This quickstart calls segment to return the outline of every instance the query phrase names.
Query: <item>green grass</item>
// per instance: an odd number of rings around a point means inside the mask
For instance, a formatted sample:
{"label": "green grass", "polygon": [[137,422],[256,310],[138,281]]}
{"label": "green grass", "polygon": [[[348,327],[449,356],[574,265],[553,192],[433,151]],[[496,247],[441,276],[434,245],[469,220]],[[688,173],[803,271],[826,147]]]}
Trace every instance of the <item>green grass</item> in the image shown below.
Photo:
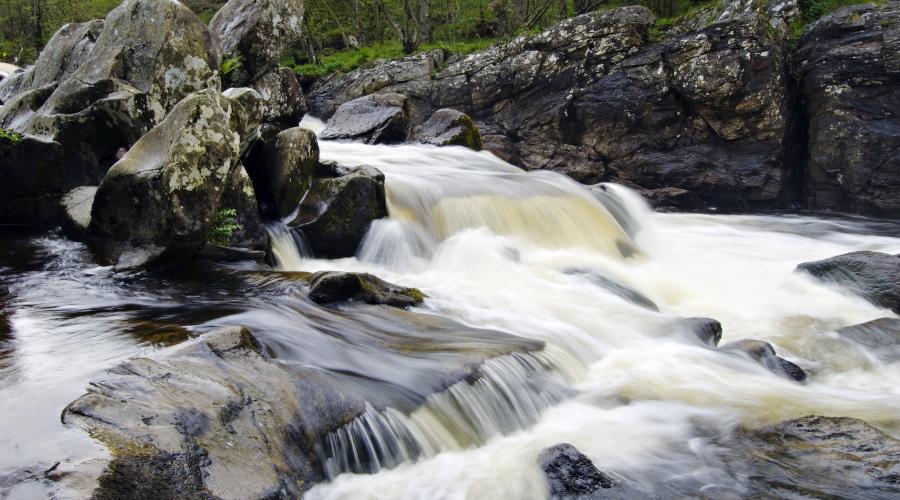
{"label": "green grass", "polygon": [[[348,72],[370,62],[383,59],[387,60],[398,59],[405,56],[399,42],[386,42],[356,49],[344,50],[320,56],[318,63],[297,65],[291,57],[281,60],[282,65],[290,67],[299,75],[306,78],[319,78],[337,72]],[[419,52],[441,48],[451,53],[464,55],[484,49],[498,40],[491,38],[482,38],[466,41],[444,42],[436,42],[420,46]]]}
{"label": "green grass", "polygon": [[876,5],[883,5],[883,0],[800,0],[800,4],[801,14],[791,24],[790,28],[792,37],[796,42],[805,31],[808,25],[822,17],[842,7],[866,3],[872,3]]}

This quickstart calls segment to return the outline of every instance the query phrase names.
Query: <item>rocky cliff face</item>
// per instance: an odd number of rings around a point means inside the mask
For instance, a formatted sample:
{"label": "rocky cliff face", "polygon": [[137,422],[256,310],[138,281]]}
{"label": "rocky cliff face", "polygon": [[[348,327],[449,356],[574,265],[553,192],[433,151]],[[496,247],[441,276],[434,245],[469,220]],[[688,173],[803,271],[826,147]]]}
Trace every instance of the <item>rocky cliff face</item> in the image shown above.
{"label": "rocky cliff face", "polygon": [[539,35],[522,37],[461,59],[436,51],[328,77],[315,83],[310,91],[311,113],[327,119],[342,103],[373,93],[403,93],[411,98],[413,125],[422,124],[435,109],[448,108],[466,112],[476,120],[485,137],[485,148],[527,169],[548,169],[563,172],[582,182],[618,181],[641,189],[652,199],[680,208],[761,209],[792,206],[802,200],[807,207],[885,215],[897,214],[898,147],[897,21],[898,2],[844,9],[811,25],[795,53],[789,49],[788,25],[798,11],[796,2],[729,2],[720,8],[686,20],[661,39],[649,35],[655,18],[643,7],[629,7],[572,18]]}

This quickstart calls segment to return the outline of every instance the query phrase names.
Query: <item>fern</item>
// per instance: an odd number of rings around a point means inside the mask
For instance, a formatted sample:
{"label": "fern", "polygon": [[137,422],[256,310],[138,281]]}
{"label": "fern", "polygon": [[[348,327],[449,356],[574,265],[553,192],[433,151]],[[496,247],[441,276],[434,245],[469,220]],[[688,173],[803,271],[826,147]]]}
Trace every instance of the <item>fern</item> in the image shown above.
{"label": "fern", "polygon": [[213,224],[208,233],[207,240],[209,243],[222,246],[227,246],[230,242],[235,231],[241,231],[245,228],[236,221],[237,213],[236,209],[222,209],[216,213]]}
{"label": "fern", "polygon": [[235,56],[224,59],[220,66],[219,73],[222,78],[226,78],[235,71],[239,69],[242,65],[242,59],[241,55],[235,55]]}
{"label": "fern", "polygon": [[14,144],[22,140],[23,139],[23,135],[14,131],[7,130],[0,128],[0,140]]}

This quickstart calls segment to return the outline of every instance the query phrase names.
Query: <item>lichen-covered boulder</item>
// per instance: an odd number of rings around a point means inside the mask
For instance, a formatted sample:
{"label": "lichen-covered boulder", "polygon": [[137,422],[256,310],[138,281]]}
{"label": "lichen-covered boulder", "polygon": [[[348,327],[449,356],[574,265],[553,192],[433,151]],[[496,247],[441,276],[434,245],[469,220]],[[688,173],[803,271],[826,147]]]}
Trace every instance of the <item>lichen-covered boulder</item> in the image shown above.
{"label": "lichen-covered boulder", "polygon": [[426,296],[418,289],[399,286],[385,281],[373,275],[366,273],[355,273],[323,271],[311,275],[307,278],[310,284],[309,298],[315,302],[325,304],[348,301],[365,303],[375,305],[386,305],[404,308],[420,305]]}
{"label": "lichen-covered boulder", "polygon": [[375,168],[361,167],[350,173],[337,177],[315,179],[309,193],[301,204],[298,216],[290,225],[294,229],[302,232],[311,249],[316,256],[331,258],[354,256],[373,221],[387,216],[383,174]]}
{"label": "lichen-covered boulder", "polygon": [[839,286],[870,301],[875,304],[900,314],[900,256],[870,251],[857,251],[818,261],[803,263],[797,266],[796,271],[809,274],[821,281]]}
{"label": "lichen-covered boulder", "polygon": [[373,94],[342,104],[328,122],[319,137],[323,140],[345,140],[365,142],[369,144],[387,144],[405,142],[409,136],[411,126],[409,100],[405,95],[391,93]]}
{"label": "lichen-covered boulder", "polygon": [[470,117],[464,113],[451,109],[442,109],[437,111],[423,124],[415,128],[412,139],[418,142],[440,146],[454,145],[466,147],[478,151],[483,147],[480,133]]}
{"label": "lichen-covered boulder", "polygon": [[808,154],[805,172],[807,205],[815,208],[857,212],[886,217],[900,217],[900,82],[900,2],[893,1],[880,6],[865,4],[842,8],[812,24],[802,37],[793,59],[803,98],[804,114],[808,119]]}
{"label": "lichen-covered boulder", "polygon": [[725,344],[718,348],[722,351],[734,353],[746,356],[763,366],[774,373],[794,380],[800,382],[806,380],[807,376],[803,369],[792,362],[778,356],[770,343],[758,340],[748,339],[742,339]]}
{"label": "lichen-covered boulder", "polygon": [[238,167],[240,136],[230,125],[234,103],[211,89],[190,95],[178,104],[162,123],[145,135],[109,171],[101,183],[94,199],[90,227],[92,246],[102,259],[123,267],[137,266],[163,259],[171,263],[189,261],[206,242],[209,229],[220,206],[221,198]]}
{"label": "lichen-covered boulder", "polygon": [[[208,51],[206,26],[186,7],[176,0],[126,0],[108,15],[102,31],[86,57],[77,68],[53,69],[51,63],[68,64],[81,59],[97,26],[89,25],[77,32],[82,38],[62,37],[58,47],[71,47],[60,55],[55,47],[47,56],[48,74],[54,74],[61,78],[57,85],[49,85],[18,95],[0,107],[0,126],[37,139],[45,146],[45,152],[21,157],[24,161],[12,163],[0,154],[0,172],[19,185],[30,183],[30,172],[37,170],[56,149],[63,151],[56,166],[54,186],[38,177],[38,184],[0,200],[0,222],[7,222],[9,213],[4,207],[28,202],[28,192],[39,191],[56,203],[70,188],[98,183],[123,150],[128,148],[160,121],[183,97],[199,89],[219,87],[218,60]],[[35,67],[35,79],[41,75]]]}
{"label": "lichen-covered boulder", "polygon": [[543,470],[549,486],[550,497],[554,499],[581,498],[600,498],[604,496],[603,491],[614,487],[615,483],[611,478],[596,468],[592,461],[569,443],[562,443],[543,450],[538,459],[539,464]]}
{"label": "lichen-covered boulder", "polygon": [[225,77],[229,86],[241,86],[256,80],[278,65],[279,58],[285,50],[295,44],[302,36],[304,9],[303,0],[230,0],[215,15],[209,23],[209,29],[214,36],[221,56],[226,61],[230,59],[238,61],[237,66]]}
{"label": "lichen-covered boulder", "polygon": [[304,128],[296,127],[279,132],[277,127],[267,126],[261,128],[261,136],[245,160],[264,214],[270,218],[284,218],[295,212],[304,196],[309,189],[318,163],[319,151],[317,139],[313,132]]}
{"label": "lichen-covered boulder", "polygon": [[82,23],[72,23],[64,25],[54,34],[44,47],[34,65],[22,72],[14,74],[0,82],[0,106],[19,94],[55,85],[60,81],[64,80],[73,72],[87,59],[103,28],[104,23],[101,19]]}
{"label": "lichen-covered boulder", "polygon": [[86,235],[90,224],[93,201],[97,190],[97,186],[82,186],[69,191],[63,198],[61,202],[64,213],[64,218],[62,226],[64,232],[69,236],[76,239],[81,239]]}
{"label": "lichen-covered boulder", "polygon": [[270,71],[250,85],[259,93],[263,100],[261,113],[263,122],[282,123],[291,126],[298,124],[307,110],[306,98],[295,74],[291,69],[282,67]]}

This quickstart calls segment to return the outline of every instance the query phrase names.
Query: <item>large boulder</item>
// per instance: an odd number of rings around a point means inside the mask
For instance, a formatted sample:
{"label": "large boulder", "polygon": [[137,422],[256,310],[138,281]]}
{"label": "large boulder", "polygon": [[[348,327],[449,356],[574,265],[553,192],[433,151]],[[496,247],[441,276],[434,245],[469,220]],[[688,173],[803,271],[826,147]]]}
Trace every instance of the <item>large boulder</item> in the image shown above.
{"label": "large boulder", "polygon": [[418,142],[439,146],[446,146],[450,145],[463,146],[478,151],[483,147],[480,133],[470,117],[464,113],[451,109],[442,109],[437,111],[423,124],[414,130],[413,139]]}
{"label": "large boulder", "polygon": [[538,459],[549,485],[550,497],[554,499],[579,498],[600,498],[604,496],[603,491],[614,487],[615,483],[610,477],[598,470],[591,460],[570,444],[562,443],[543,450]]}
{"label": "large boulder", "polygon": [[819,261],[803,263],[797,266],[797,271],[809,274],[821,281],[839,286],[865,298],[875,304],[900,314],[900,256],[868,251],[858,251],[849,253]]}
{"label": "large boulder", "polygon": [[269,218],[284,218],[295,212],[311,185],[313,176],[316,172],[319,155],[318,143],[315,134],[307,129],[296,127],[279,132],[277,127],[265,125],[260,129],[261,137],[247,156],[246,163],[264,214]]}
{"label": "large boulder", "polygon": [[368,95],[343,104],[339,107],[334,115],[330,118],[320,136],[321,140],[345,140],[365,142],[369,144],[392,143],[404,142],[409,136],[411,127],[409,101],[406,96],[394,93]]}
{"label": "large boulder", "polygon": [[[217,59],[207,50],[205,25],[186,7],[176,0],[126,0],[108,15],[100,35],[78,67],[51,68],[55,64],[74,64],[81,60],[99,26],[95,24],[82,27],[70,36],[60,36],[45,58],[47,71],[34,70],[35,81],[57,77],[61,78],[57,85],[50,84],[19,94],[0,107],[0,127],[22,133],[27,138],[11,147],[0,146],[0,175],[21,188],[0,195],[0,222],[17,223],[18,214],[40,211],[34,196],[35,191],[57,203],[68,190],[79,185],[97,184],[119,155],[159,122],[183,97],[199,89],[218,87]],[[27,223],[34,224],[59,221],[38,219]]]}
{"label": "large boulder", "polygon": [[758,429],[740,428],[730,440],[722,445],[728,451],[722,455],[725,461],[748,480],[748,490],[742,493],[748,498],[790,498],[799,495],[805,498],[895,498],[900,492],[900,442],[863,421],[845,417],[808,416]]}
{"label": "large boulder", "polygon": [[290,68],[278,68],[267,73],[250,85],[261,95],[263,101],[261,111],[262,121],[272,123],[282,123],[292,126],[298,124],[307,110],[306,99],[297,77]]}
{"label": "large boulder", "polygon": [[178,104],[163,122],[144,136],[109,171],[101,183],[94,199],[90,227],[94,250],[104,259],[122,267],[138,266],[161,258],[174,262],[188,261],[205,244],[222,196],[238,167],[240,136],[232,127],[233,107],[237,105],[216,91],[206,90],[191,95]]}
{"label": "large boulder", "polygon": [[34,65],[19,73],[14,74],[0,82],[0,106],[19,94],[55,85],[60,81],[64,80],[73,72],[87,59],[103,28],[104,22],[100,20],[95,20],[82,23],[73,23],[64,25],[54,34],[44,47]]}
{"label": "large boulder", "polygon": [[97,186],[81,186],[70,191],[64,196],[61,202],[64,213],[64,217],[62,227],[64,232],[69,236],[76,239],[81,239],[85,237],[87,233],[91,218],[91,212],[94,198],[96,194]]}
{"label": "large boulder", "polygon": [[806,171],[806,195],[808,206],[815,208],[857,212],[887,217],[900,217],[900,75],[900,2],[892,1],[878,7],[868,4],[845,7],[815,22],[802,37],[794,58],[803,98],[804,113],[808,121],[808,152]]}
{"label": "large boulder", "polygon": [[769,343],[764,341],[751,339],[743,339],[724,344],[718,348],[722,351],[745,356],[761,365],[774,373],[799,382],[805,381],[807,376],[804,370],[794,363],[778,356],[773,346]]}
{"label": "large boulder", "polygon": [[295,44],[302,36],[304,9],[303,0],[231,0],[215,14],[209,24],[209,29],[216,39],[220,53],[224,61],[231,60],[237,63],[224,77],[231,86],[239,86],[255,81],[277,66],[278,60],[284,51]]}
{"label": "large boulder", "polygon": [[385,281],[373,275],[366,273],[353,273],[324,271],[315,273],[308,277],[310,285],[309,296],[312,301],[322,304],[350,301],[359,302],[376,305],[387,305],[403,308],[420,305],[426,297],[419,289],[403,287]]}
{"label": "large boulder", "polygon": [[387,216],[383,174],[375,168],[361,167],[352,172],[336,177],[315,179],[309,193],[301,204],[298,216],[290,225],[294,229],[302,232],[311,249],[316,256],[331,258],[349,257],[354,256],[373,221]]}

